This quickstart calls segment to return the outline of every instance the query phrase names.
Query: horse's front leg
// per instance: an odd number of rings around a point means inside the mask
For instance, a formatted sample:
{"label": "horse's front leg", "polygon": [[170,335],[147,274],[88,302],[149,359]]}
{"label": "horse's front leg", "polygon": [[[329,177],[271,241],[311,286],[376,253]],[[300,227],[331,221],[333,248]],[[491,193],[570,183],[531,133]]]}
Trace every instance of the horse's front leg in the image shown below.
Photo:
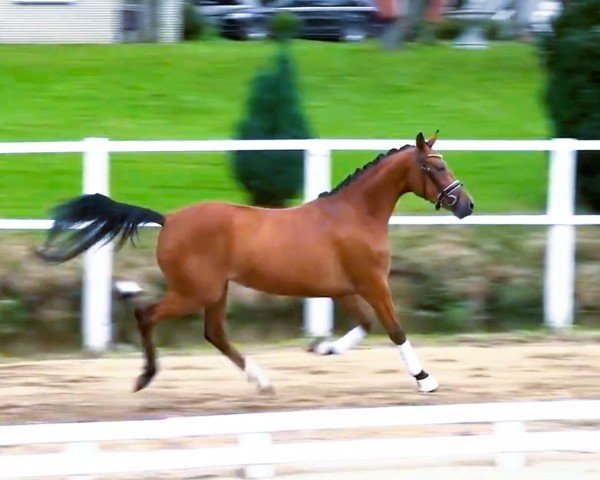
{"label": "horse's front leg", "polygon": [[365,283],[362,295],[374,309],[377,316],[390,338],[397,346],[408,372],[415,378],[420,392],[434,392],[439,386],[437,380],[425,371],[397,318],[390,290],[386,279],[384,276]]}
{"label": "horse's front leg", "polygon": [[370,331],[373,319],[375,316],[373,310],[365,300],[358,295],[350,295],[334,299],[336,304],[357,320],[358,325],[349,331],[343,336],[335,341],[331,340],[318,340],[309,347],[309,351],[319,355],[341,354],[357,346]]}

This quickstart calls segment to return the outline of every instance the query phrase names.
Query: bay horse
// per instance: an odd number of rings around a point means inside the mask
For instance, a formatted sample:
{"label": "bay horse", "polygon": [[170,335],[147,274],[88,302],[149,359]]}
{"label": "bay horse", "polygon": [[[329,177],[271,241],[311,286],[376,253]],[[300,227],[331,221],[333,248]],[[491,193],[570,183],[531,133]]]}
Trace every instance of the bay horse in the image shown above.
{"label": "bay horse", "polygon": [[230,281],[271,294],[308,297],[330,297],[356,316],[359,325],[337,341],[325,341],[312,349],[319,354],[342,353],[360,342],[369,330],[373,312],[398,349],[408,371],[416,380],[419,392],[430,392],[438,389],[438,382],[424,370],[396,315],[388,282],[391,260],[387,235],[388,221],[400,196],[411,192],[462,219],[473,212],[473,202],[461,183],[453,175],[441,156],[432,149],[438,132],[426,141],[421,132],[416,137],[416,146],[407,146],[382,154],[347,178],[332,190],[301,206],[282,209],[269,209],[211,201],[194,204],[165,215],[149,209],[117,202],[99,194],[81,196],[54,208],[54,223],[43,246],[36,252],[45,261],[61,263],[75,257],[97,243],[120,237],[118,247],[133,239],[140,224],[153,222],[162,225],[156,247],[156,257],[167,284],[167,292],[160,302],[134,309],[143,344],[146,365],[135,383],[134,392],[145,388],[157,374],[156,353],[152,338],[153,329],[163,319],[183,316],[203,310],[205,338],[245,373],[249,381],[256,383],[260,391],[272,390],[271,384],[258,365],[245,357],[229,343],[225,331],[227,289]]}

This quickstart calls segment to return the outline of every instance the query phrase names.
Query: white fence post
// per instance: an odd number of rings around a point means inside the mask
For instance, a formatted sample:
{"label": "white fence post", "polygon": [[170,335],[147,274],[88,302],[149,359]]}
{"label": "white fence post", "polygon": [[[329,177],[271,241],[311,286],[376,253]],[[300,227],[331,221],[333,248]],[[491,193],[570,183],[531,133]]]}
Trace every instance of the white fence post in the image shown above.
{"label": "white fence post", "polygon": [[500,468],[503,475],[509,478],[522,474],[522,471],[526,463],[526,457],[524,451],[509,451],[520,443],[522,444],[526,433],[525,425],[519,421],[503,421],[501,422],[495,422],[493,428],[493,433],[497,445],[501,445],[506,451],[495,454],[495,460],[496,466]]}
{"label": "white fence post", "polygon": [[[111,314],[112,300],[112,267],[113,245],[110,243],[103,246],[95,246],[86,252],[83,262],[82,311],[83,346],[85,350],[95,354],[107,350],[112,338],[112,318]],[[109,195],[109,143],[107,138],[86,138],[83,159],[83,194],[90,194],[99,193]]]}
{"label": "white fence post", "polygon": [[[553,225],[549,229],[546,253],[546,264],[544,286],[544,320],[546,325],[553,328],[563,328],[572,326],[574,313],[575,255],[575,228],[572,224]],[[571,139],[554,139],[550,159],[547,213],[557,222],[568,221],[574,213],[575,208],[576,148],[575,141]]]}
{"label": "white fence post", "polygon": [[[239,447],[244,457],[250,459],[266,455],[272,446],[272,437],[269,433],[258,432],[254,433],[246,433],[239,436]],[[245,466],[242,471],[242,477],[246,479],[254,479],[271,478],[275,476],[275,469],[273,465],[264,464],[252,465]]]}
{"label": "white fence post", "polygon": [[[324,148],[313,148],[305,151],[304,164],[304,201],[307,202],[317,198],[320,193],[331,189],[331,150]],[[304,330],[306,335],[312,337],[327,337],[332,333],[333,327],[333,303],[331,299],[327,298],[311,298],[304,301]]]}

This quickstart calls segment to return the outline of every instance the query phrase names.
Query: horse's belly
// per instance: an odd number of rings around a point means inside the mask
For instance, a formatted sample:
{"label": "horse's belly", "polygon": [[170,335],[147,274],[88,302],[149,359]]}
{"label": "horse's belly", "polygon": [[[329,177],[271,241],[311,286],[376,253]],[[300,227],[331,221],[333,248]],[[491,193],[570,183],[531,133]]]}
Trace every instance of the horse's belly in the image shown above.
{"label": "horse's belly", "polygon": [[353,287],[351,283],[338,266],[335,261],[327,260],[316,261],[308,258],[298,258],[293,255],[282,257],[275,255],[266,255],[259,259],[255,257],[245,262],[232,274],[231,280],[251,288],[269,293],[280,295],[315,297],[331,297],[347,295],[353,292]]}
{"label": "horse's belly", "polygon": [[269,281],[274,279],[264,278],[266,277],[257,278],[250,276],[232,277],[233,281],[247,287],[271,294],[287,296],[312,297],[339,297],[349,295],[356,292],[351,285],[339,283],[338,284],[332,283],[327,284],[323,283],[309,283],[302,281],[291,281],[287,279],[284,281]]}
{"label": "horse's belly", "polygon": [[336,242],[335,229],[321,213],[313,208],[300,207],[296,209],[282,210],[242,210],[237,218],[232,235],[234,242],[230,266],[230,279],[248,287],[274,294],[300,296],[337,296],[352,293],[352,286],[341,266]]}

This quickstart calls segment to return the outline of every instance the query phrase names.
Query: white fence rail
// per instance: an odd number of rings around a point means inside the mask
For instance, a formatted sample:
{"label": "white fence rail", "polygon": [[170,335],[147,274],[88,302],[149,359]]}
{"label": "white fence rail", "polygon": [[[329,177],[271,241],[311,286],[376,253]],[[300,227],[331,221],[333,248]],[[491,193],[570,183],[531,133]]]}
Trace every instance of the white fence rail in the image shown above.
{"label": "white fence rail", "polygon": [[[600,225],[600,215],[574,215],[575,159],[577,150],[600,150],[600,140],[552,139],[554,140],[439,140],[435,147],[442,151],[546,151],[551,152],[548,185],[548,202],[546,215],[475,215],[461,221],[449,216],[392,216],[389,225],[536,225],[549,226],[544,287],[544,314],[546,324],[557,329],[572,325],[574,312],[575,225]],[[90,138],[83,141],[0,143],[0,154],[55,153],[83,153],[83,193],[109,193],[109,156],[111,152],[215,152],[243,150],[305,150],[305,181],[304,200],[311,200],[321,192],[331,188],[331,152],[335,150],[353,150],[376,151],[388,150],[390,146],[411,143],[411,139],[393,139],[358,140],[354,139],[260,140],[141,141],[112,141],[101,138]],[[83,298],[82,312],[84,348],[91,351],[101,351],[109,347],[111,335],[112,246],[87,252],[84,263]],[[310,336],[328,336],[333,327],[333,305],[330,299],[311,299],[306,301],[305,316],[305,331]],[[46,220],[24,220],[0,219],[0,229],[32,230],[47,229],[50,223]]]}
{"label": "white fence rail", "polygon": [[[224,467],[251,467],[247,472],[249,476],[272,473],[272,465],[342,461],[350,464],[362,461],[437,458],[473,457],[494,454],[522,454],[526,452],[600,452],[600,430],[591,430],[590,425],[600,422],[600,400],[576,400],[572,401],[497,403],[317,410],[171,418],[159,420],[0,426],[0,447],[60,443],[67,447],[61,453],[0,455],[0,478],[39,477]],[[493,434],[337,440],[273,443],[271,433],[308,431],[438,425],[477,424],[494,423]],[[100,451],[95,442],[147,440],[236,435],[240,443],[231,446],[140,451]],[[526,432],[523,422],[586,422],[586,430],[571,429],[545,432]],[[512,456],[513,466],[523,465],[523,456]],[[260,472],[251,468],[261,466]]]}

